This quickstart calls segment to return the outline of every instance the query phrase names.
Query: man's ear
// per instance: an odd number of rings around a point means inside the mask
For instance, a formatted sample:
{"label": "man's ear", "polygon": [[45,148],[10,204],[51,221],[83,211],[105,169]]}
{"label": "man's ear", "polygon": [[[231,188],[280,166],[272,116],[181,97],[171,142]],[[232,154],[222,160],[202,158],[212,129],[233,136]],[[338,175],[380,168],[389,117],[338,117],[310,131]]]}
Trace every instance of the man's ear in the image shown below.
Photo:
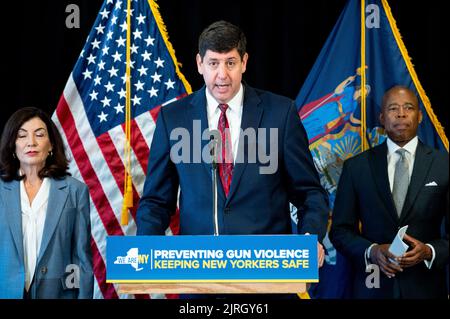
{"label": "man's ear", "polygon": [[197,53],[196,57],[196,61],[199,74],[203,75],[202,64],[203,64],[202,59],[199,53]]}
{"label": "man's ear", "polygon": [[379,115],[379,120],[382,126],[384,127],[384,123],[385,121],[383,112],[382,111]]}
{"label": "man's ear", "polygon": [[419,110],[419,116],[418,123],[420,124],[421,123],[423,119],[423,115],[421,110]]}
{"label": "man's ear", "polygon": [[246,66],[249,55],[247,54],[249,53],[245,53],[242,59],[242,72],[243,74],[246,70]]}

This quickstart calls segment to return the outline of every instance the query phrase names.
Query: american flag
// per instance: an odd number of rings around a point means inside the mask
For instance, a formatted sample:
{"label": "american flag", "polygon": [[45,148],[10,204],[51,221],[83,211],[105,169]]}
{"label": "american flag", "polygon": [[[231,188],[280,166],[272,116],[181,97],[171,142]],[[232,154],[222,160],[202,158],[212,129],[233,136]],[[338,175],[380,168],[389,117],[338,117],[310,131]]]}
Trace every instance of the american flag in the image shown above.
{"label": "american flag", "polygon": [[[105,0],[102,6],[84,47],[68,80],[53,117],[66,143],[66,149],[70,159],[70,171],[73,176],[83,181],[88,185],[90,193],[92,232],[91,244],[93,255],[95,281],[94,298],[119,298],[117,287],[106,282],[105,253],[107,235],[135,235],[136,229],[135,219],[138,201],[142,192],[147,170],[147,163],[155,125],[160,107],[192,92],[191,88],[179,70],[178,64],[156,4],[153,0]],[[133,199],[134,207],[130,209],[131,217],[127,226],[122,226],[120,222],[124,185],[125,159],[124,150],[126,142],[125,125],[127,44],[127,31],[130,27],[130,39],[129,43],[131,71],[130,75],[131,135],[131,173],[133,184]],[[176,233],[178,220],[174,219],[167,233]],[[131,6],[131,23],[127,24],[128,2]],[[151,297],[164,298],[164,295],[152,295]]]}

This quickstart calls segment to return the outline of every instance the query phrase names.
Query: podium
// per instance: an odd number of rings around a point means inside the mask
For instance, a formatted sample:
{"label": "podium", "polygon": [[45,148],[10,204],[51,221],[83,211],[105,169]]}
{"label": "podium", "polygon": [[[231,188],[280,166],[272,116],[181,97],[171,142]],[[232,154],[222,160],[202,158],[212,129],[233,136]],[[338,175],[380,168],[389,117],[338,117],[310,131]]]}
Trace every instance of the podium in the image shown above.
{"label": "podium", "polygon": [[292,282],[274,283],[237,283],[229,282],[225,283],[219,282],[211,282],[207,283],[129,283],[119,284],[119,293],[128,294],[148,294],[152,293],[173,294],[245,294],[249,293],[253,294],[262,293],[268,294],[269,293],[304,293],[307,289],[307,284],[305,283]]}
{"label": "podium", "polygon": [[294,294],[306,292],[308,283],[318,282],[317,247],[317,239],[315,235],[234,235],[209,236],[205,235],[185,236],[109,236],[107,240],[107,282],[118,284],[118,293],[129,294],[148,294],[152,293],[169,294]]}

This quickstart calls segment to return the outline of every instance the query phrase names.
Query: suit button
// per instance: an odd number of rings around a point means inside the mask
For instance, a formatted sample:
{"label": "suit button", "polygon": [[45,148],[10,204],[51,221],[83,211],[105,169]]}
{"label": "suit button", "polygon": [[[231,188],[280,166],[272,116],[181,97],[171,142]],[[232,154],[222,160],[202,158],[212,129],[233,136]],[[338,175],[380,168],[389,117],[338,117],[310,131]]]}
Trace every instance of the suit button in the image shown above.
{"label": "suit button", "polygon": [[229,214],[231,211],[230,207],[225,207],[224,211],[226,213],[224,214]]}
{"label": "suit button", "polygon": [[41,268],[41,272],[42,274],[46,274],[48,269],[47,270],[47,266],[46,268],[45,266]]}

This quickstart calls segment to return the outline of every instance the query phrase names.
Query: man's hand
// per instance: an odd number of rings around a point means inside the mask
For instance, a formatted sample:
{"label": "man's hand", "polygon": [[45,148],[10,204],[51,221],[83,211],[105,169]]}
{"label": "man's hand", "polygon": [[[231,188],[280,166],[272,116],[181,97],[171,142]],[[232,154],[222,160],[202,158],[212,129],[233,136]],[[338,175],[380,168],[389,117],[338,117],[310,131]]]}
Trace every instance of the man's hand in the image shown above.
{"label": "man's hand", "polygon": [[318,243],[318,264],[319,268],[323,266],[325,255],[324,249],[321,243],[319,241]]}
{"label": "man's hand", "polygon": [[[324,249],[321,243],[319,241],[318,244],[318,255],[317,253],[318,259],[318,266],[319,268],[323,266],[325,255]],[[310,233],[308,232],[306,232],[305,235],[310,235]]]}
{"label": "man's hand", "polygon": [[389,244],[384,244],[382,245],[376,245],[371,248],[370,254],[370,258],[371,262],[378,265],[382,271],[386,276],[390,278],[395,277],[396,272],[401,272],[404,270],[400,266],[390,261],[390,259],[395,260],[396,256],[389,252]]}
{"label": "man's hand", "polygon": [[401,256],[396,258],[400,266],[405,268],[413,266],[425,260],[431,260],[432,256],[432,252],[430,247],[418,240],[406,234],[405,233],[403,239],[412,249]]}

